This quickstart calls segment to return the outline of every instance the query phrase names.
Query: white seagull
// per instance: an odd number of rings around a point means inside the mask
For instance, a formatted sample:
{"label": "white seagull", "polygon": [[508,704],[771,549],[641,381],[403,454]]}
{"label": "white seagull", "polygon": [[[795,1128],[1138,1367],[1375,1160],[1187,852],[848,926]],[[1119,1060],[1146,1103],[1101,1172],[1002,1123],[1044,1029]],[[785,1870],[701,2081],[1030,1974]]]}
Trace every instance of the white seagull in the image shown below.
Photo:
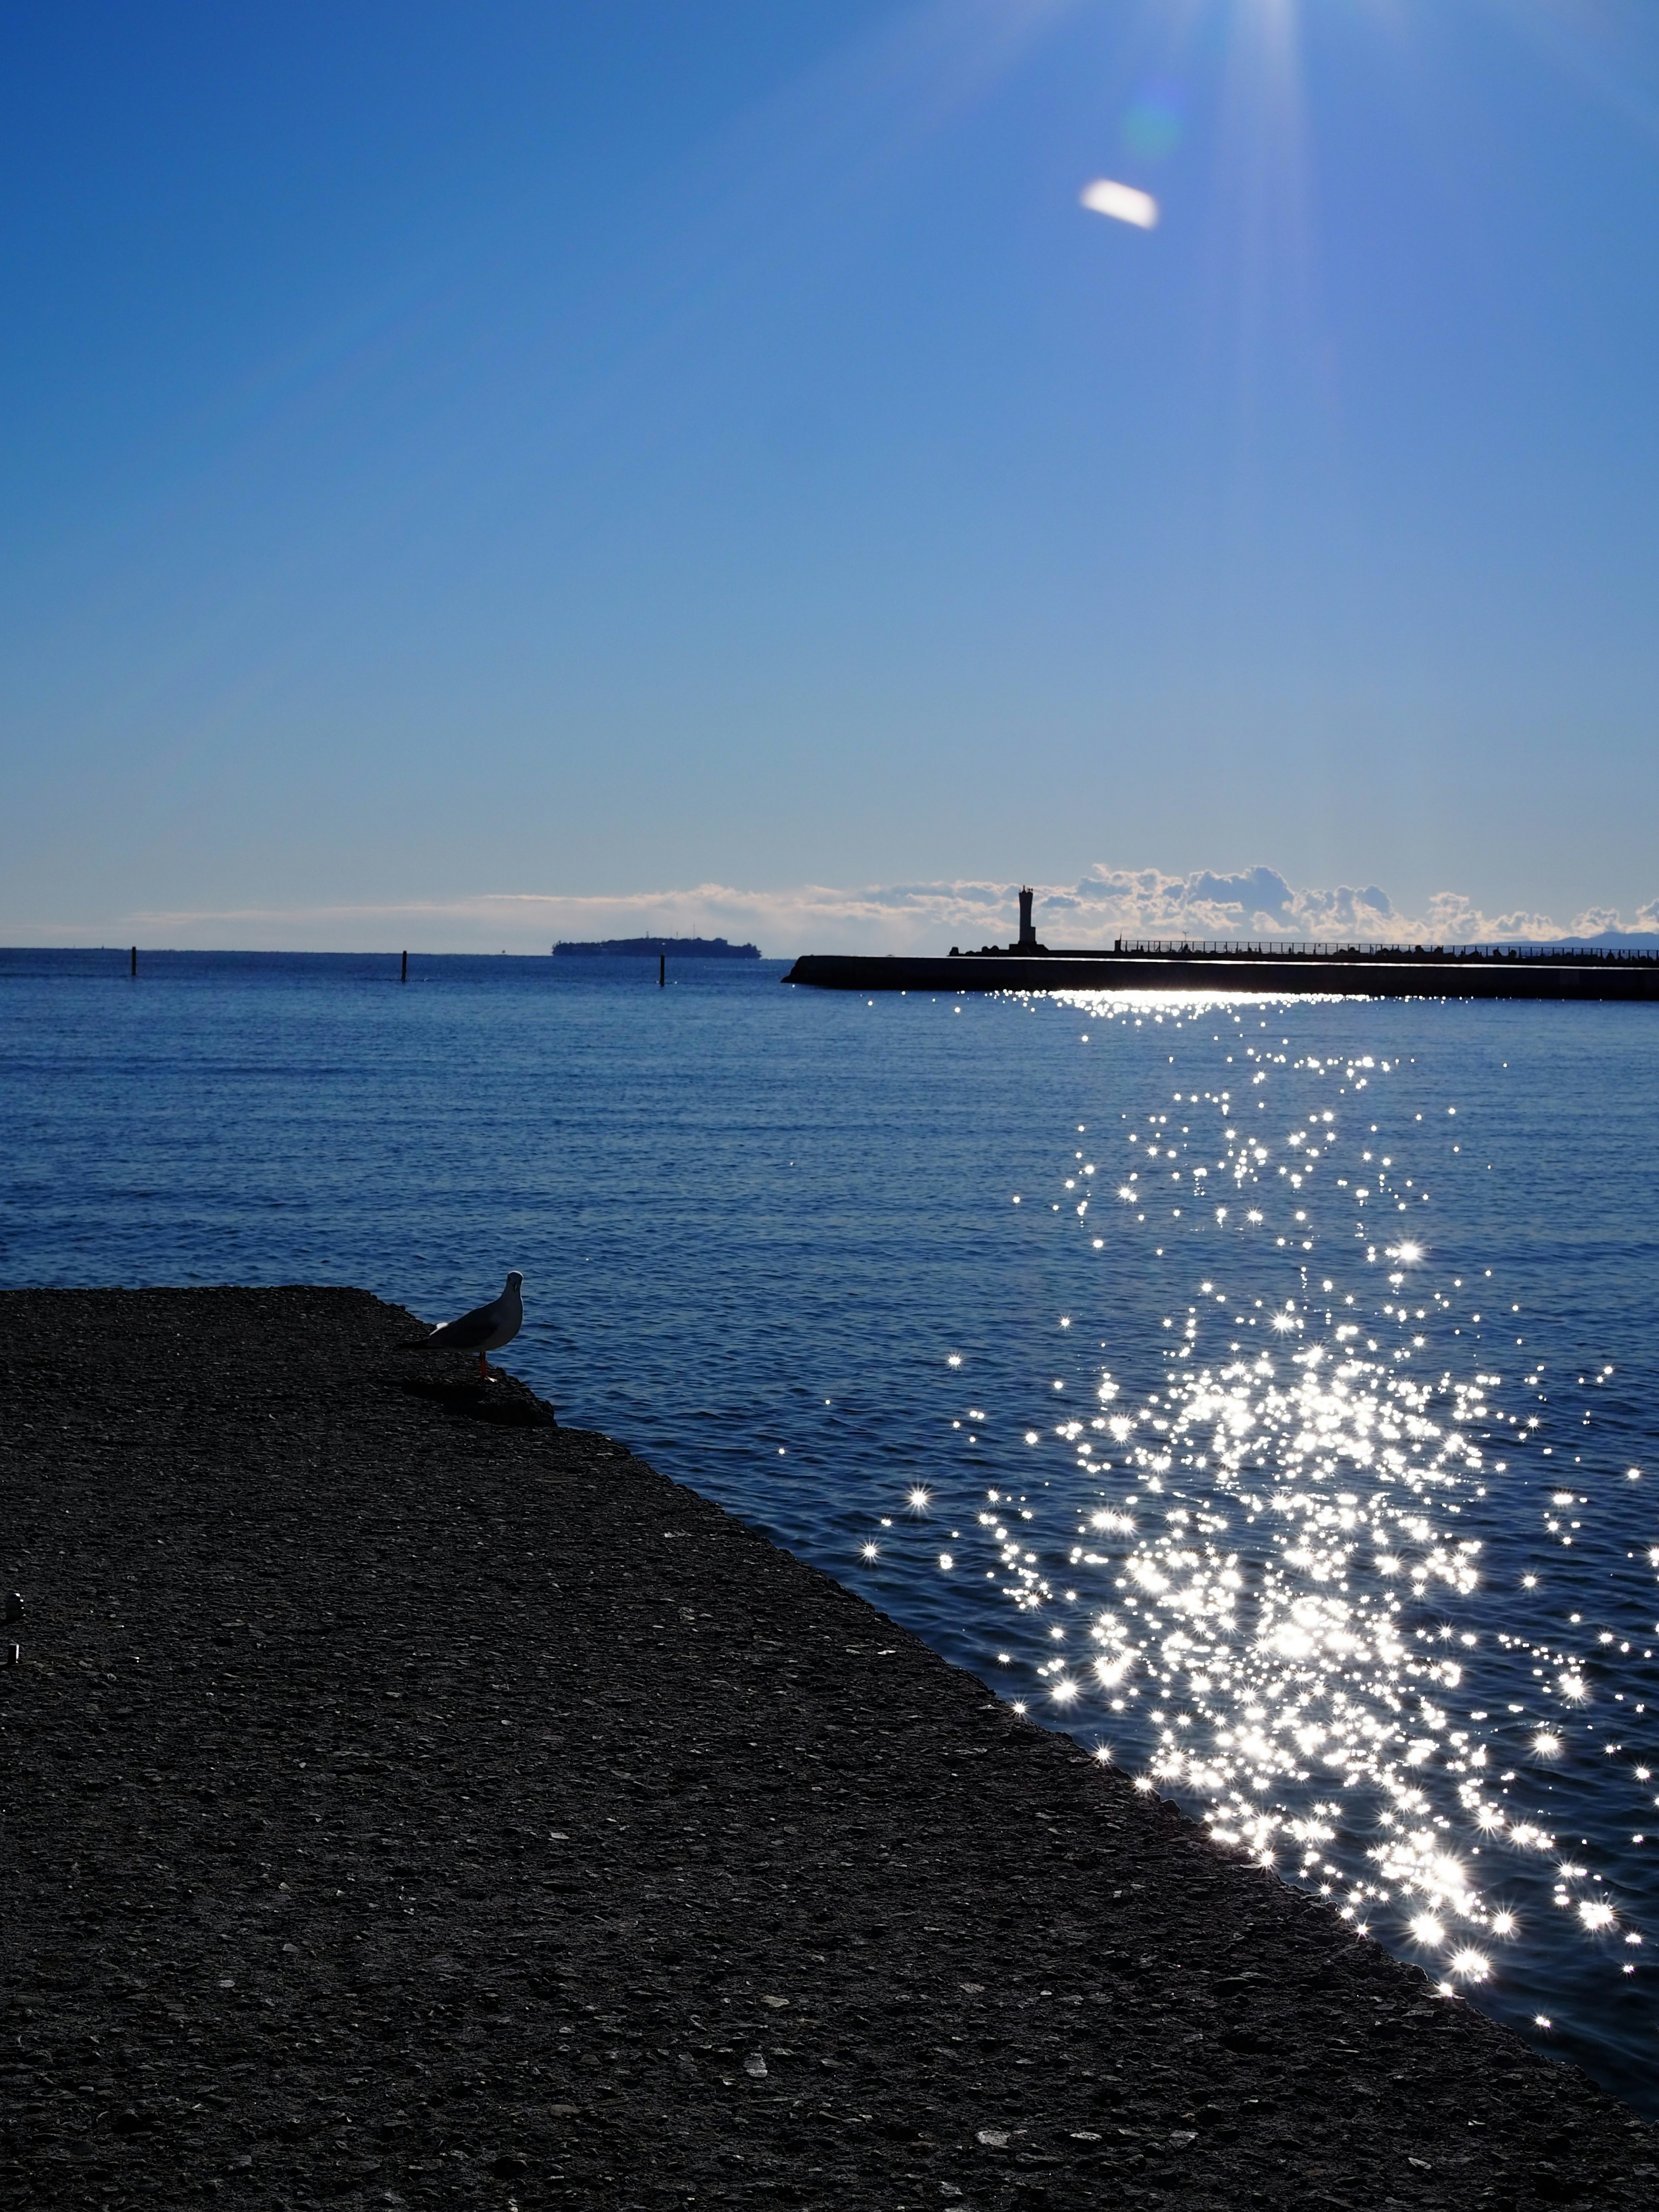
{"label": "white seagull", "polygon": [[488,1379],[487,1353],[501,1349],[519,1334],[524,1319],[520,1291],[523,1275],[517,1270],[508,1273],[502,1293],[494,1301],[434,1328],[421,1342],[422,1348],[453,1349],[477,1352],[479,1380]]}

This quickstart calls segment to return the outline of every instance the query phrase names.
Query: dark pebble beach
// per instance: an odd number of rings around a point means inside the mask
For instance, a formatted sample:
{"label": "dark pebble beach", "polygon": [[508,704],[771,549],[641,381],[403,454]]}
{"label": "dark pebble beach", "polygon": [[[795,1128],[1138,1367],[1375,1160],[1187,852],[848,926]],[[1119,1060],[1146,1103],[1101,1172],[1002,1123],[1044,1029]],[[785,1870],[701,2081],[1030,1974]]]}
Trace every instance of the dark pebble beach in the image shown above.
{"label": "dark pebble beach", "polygon": [[866,1603],[604,1436],[569,1430],[509,1376],[474,1387],[465,1361],[410,1351],[413,1317],[354,1290],[0,1293],[0,1582],[26,1600],[0,1689],[0,2203],[21,2207],[586,2207],[739,2204],[1025,2212],[1049,2207],[1318,2208],[1659,2206],[1659,2136],[1617,2101],[1352,1934],[1328,1909],[1213,1849],[1191,1820],[1012,1711]]}

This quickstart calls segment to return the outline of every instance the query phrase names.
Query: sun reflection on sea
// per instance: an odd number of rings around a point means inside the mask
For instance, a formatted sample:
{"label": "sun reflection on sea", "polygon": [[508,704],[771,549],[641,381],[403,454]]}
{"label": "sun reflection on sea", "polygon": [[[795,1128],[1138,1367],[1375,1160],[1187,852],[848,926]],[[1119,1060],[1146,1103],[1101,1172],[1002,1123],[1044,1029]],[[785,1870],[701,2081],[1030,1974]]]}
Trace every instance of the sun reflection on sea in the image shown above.
{"label": "sun reflection on sea", "polygon": [[[1122,1021],[1202,1029],[1220,1048],[1195,1089],[1188,1042],[1172,1089],[1060,1160],[1049,1212],[1098,1253],[1103,1239],[1077,1197],[1096,1174],[1118,1209],[1106,1241],[1139,1240],[1144,1261],[1194,1260],[1150,1346],[1127,1343],[1108,1309],[1091,1318],[1102,1357],[1066,1376],[1037,1376],[1007,1421],[1045,1470],[1042,1487],[988,1489],[977,1516],[981,1572],[1022,1624],[1012,1663],[1032,1683],[1018,1703],[1085,1737],[1097,1715],[1141,1781],[1200,1808],[1216,1839],[1310,1885],[1357,1928],[1421,1960],[1449,1989],[1486,1984],[1554,1910],[1589,1943],[1641,1943],[1592,1854],[1561,1855],[1574,1764],[1595,1746],[1596,1658],[1632,1639],[1546,1613],[1540,1578],[1549,1549],[1582,1542],[1595,1480],[1552,1425],[1541,1362],[1491,1269],[1436,1249],[1430,1181],[1462,1154],[1455,1109],[1403,1104],[1407,1070],[1376,1054],[1293,1055],[1261,1019],[1261,1001],[1174,1005],[1079,994],[1091,1041]],[[1603,1748],[1640,1803],[1648,1774],[1611,1741]],[[1533,1487],[1532,1464],[1570,1458],[1572,1486]],[[1060,1324],[1079,1354],[1091,1345],[1091,1317],[1074,1303]],[[1122,1376],[1154,1353],[1164,1369],[1155,1387],[1131,1390]],[[982,1435],[998,1413],[980,1404],[957,1415]]]}

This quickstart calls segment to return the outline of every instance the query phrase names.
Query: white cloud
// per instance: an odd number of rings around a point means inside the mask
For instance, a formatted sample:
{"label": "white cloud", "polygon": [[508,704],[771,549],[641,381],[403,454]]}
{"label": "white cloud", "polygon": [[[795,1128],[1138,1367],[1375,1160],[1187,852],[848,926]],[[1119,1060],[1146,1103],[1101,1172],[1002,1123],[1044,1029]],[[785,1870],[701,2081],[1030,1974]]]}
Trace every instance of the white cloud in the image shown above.
{"label": "white cloud", "polygon": [[1618,931],[1623,927],[1619,910],[1604,906],[1597,906],[1585,909],[1575,917],[1571,926],[1574,936],[1592,936],[1608,931]]}
{"label": "white cloud", "polygon": [[[812,884],[756,891],[719,884],[580,897],[547,892],[483,893],[455,900],[133,914],[93,929],[34,928],[26,933],[33,942],[62,944],[94,939],[167,946],[304,949],[545,951],[555,939],[645,934],[711,935],[757,941],[769,957],[803,951],[935,952],[1009,940],[1016,933],[1016,882],[968,879],[841,888]],[[1420,915],[1402,912],[1379,885],[1296,888],[1271,867],[1176,874],[1098,864],[1077,884],[1037,886],[1036,916],[1039,936],[1052,945],[1109,945],[1115,939],[1291,939],[1437,944],[1559,938],[1568,933],[1550,916],[1526,909],[1489,915],[1461,892],[1436,893]],[[1571,934],[1659,931],[1659,900],[1653,900],[1625,925],[1612,908],[1593,907],[1574,919]]]}

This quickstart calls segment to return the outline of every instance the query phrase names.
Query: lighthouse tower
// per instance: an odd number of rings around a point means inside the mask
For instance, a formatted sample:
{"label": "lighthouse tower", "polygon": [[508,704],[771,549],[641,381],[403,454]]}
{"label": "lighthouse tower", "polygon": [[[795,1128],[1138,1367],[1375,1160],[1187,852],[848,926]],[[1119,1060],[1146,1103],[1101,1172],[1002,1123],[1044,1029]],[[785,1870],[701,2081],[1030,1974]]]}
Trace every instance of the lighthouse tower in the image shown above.
{"label": "lighthouse tower", "polygon": [[1041,951],[1036,939],[1032,915],[1034,892],[1031,887],[1021,887],[1018,895],[1019,914],[1019,929],[1018,941],[1014,950],[1023,953]]}

